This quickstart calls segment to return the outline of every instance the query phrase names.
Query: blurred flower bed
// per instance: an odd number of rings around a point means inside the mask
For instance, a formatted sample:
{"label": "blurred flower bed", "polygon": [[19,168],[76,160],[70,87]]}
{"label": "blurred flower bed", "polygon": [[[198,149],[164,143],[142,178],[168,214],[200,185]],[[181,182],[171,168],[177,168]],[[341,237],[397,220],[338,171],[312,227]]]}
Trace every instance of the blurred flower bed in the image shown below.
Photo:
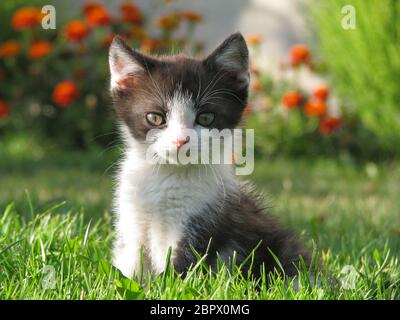
{"label": "blurred flower bed", "polygon": [[[375,160],[387,159],[395,155],[395,152],[391,153],[380,144],[376,137],[361,121],[358,109],[349,100],[342,97],[334,89],[334,85],[329,83],[332,79],[322,60],[305,44],[294,44],[287,53],[280,61],[275,62],[276,66],[264,69],[256,65],[265,58],[259,55],[261,46],[264,42],[263,38],[257,34],[247,35],[253,62],[251,70],[252,77],[249,103],[246,112],[248,127],[257,129],[256,140],[256,153],[260,156],[278,156],[283,154],[293,156],[342,156],[346,159],[353,158]],[[304,81],[304,75],[312,75],[314,79],[318,79],[317,83],[311,88],[305,88]],[[266,40],[265,45],[269,46]]]}
{"label": "blurred flower bed", "polygon": [[119,6],[117,14],[112,14],[102,3],[88,2],[83,5],[80,15],[53,30],[44,30],[41,26],[42,15],[41,6],[33,7],[20,7],[12,11],[12,15],[7,18],[12,37],[3,40],[0,45],[0,135],[12,130],[27,130],[38,133],[55,141],[62,146],[84,148],[94,143],[106,144],[115,138],[114,122],[111,111],[108,89],[108,48],[115,34],[122,36],[130,45],[147,53],[167,53],[184,49],[196,55],[201,49],[201,43],[195,43],[191,40],[196,27],[204,17],[195,11],[182,11],[172,10],[162,16],[154,17],[143,11],[133,2],[124,2]]}
{"label": "blurred flower bed", "polygon": [[301,85],[302,80],[300,76],[304,71],[311,71],[317,74],[319,67],[313,56],[309,47],[304,44],[294,44],[283,60],[278,62],[277,72],[273,73],[260,69],[257,65],[259,50],[263,40],[261,36],[254,34],[247,37],[253,59],[250,103],[246,109],[246,116],[248,117],[249,127],[266,128],[263,130],[259,130],[256,139],[258,152],[270,156],[281,154],[303,155],[308,154],[327,154],[336,152],[340,149],[347,149],[351,142],[349,138],[349,124],[350,120],[345,106],[339,104],[326,83],[322,81],[310,91],[306,91]]}
{"label": "blurred flower bed", "polygon": [[[116,139],[116,132],[108,90],[109,77],[107,55],[108,48],[115,34],[121,35],[130,45],[147,53],[169,53],[183,50],[194,55],[202,53],[202,44],[192,40],[197,25],[205,20],[201,14],[194,11],[172,9],[164,15],[154,17],[151,12],[145,12],[132,1],[123,2],[113,14],[104,6],[95,2],[85,2],[79,15],[50,31],[42,29],[40,23],[42,16],[39,7],[22,7],[17,5],[7,14],[0,15],[0,25],[5,31],[0,39],[0,136],[17,131],[34,132],[63,146],[86,148],[93,144],[108,145]],[[252,57],[250,98],[245,113],[248,127],[256,129],[256,153],[260,156],[288,155],[292,156],[325,155],[336,156],[340,154],[369,159],[384,158],[396,154],[390,146],[383,148],[368,125],[364,125],[360,111],[367,112],[347,97],[342,99],[343,90],[335,91],[339,80],[333,81],[326,63],[306,44],[295,44],[277,66],[277,72],[261,68],[258,63],[262,57],[259,50],[264,41],[258,34],[246,35]],[[301,74],[305,71],[320,75],[320,79],[328,79],[307,90],[303,86]],[[160,0],[160,5],[167,5],[172,1]],[[339,79],[341,86],[345,86],[346,79]],[[374,119],[365,117],[370,123]]]}

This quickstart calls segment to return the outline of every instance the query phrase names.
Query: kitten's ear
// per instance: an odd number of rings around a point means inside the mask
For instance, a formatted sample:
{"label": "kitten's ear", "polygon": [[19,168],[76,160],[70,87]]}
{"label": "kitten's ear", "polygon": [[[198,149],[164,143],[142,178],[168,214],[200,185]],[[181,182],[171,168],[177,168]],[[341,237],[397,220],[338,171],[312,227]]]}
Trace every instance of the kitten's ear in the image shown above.
{"label": "kitten's ear", "polygon": [[116,36],[112,42],[109,51],[109,62],[111,77],[111,90],[115,89],[120,90],[126,89],[132,86],[137,78],[139,76],[154,66],[154,60],[129,47],[120,37]]}
{"label": "kitten's ear", "polygon": [[245,40],[242,35],[238,32],[231,35],[212,53],[206,58],[205,63],[208,65],[214,66],[218,68],[226,71],[236,76],[240,86],[244,87],[249,84],[249,54],[247,46]]}

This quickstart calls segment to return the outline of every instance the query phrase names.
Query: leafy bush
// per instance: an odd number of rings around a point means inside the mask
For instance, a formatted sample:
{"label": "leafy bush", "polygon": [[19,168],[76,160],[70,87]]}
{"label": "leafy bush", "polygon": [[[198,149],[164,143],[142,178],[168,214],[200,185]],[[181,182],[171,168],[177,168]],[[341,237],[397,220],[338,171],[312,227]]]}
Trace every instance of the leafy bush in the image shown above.
{"label": "leafy bush", "polygon": [[[110,102],[108,94],[108,48],[114,35],[119,34],[132,46],[150,53],[163,53],[181,49],[198,50],[201,46],[191,40],[196,24],[202,20],[202,16],[195,11],[172,11],[160,17],[155,18],[147,15],[134,4],[126,1],[120,5],[118,14],[113,15],[101,4],[91,2],[84,5],[80,16],[62,25],[57,25],[56,30],[45,30],[40,26],[43,16],[40,6],[22,7],[1,4],[9,15],[0,23],[5,24],[4,38],[0,38],[0,133],[24,130],[31,133],[36,132],[65,146],[86,147],[94,141],[106,144],[114,139],[114,122],[110,116]],[[182,29],[186,29],[186,33],[178,32]]]}
{"label": "leafy bush", "polygon": [[[386,99],[373,90],[369,90],[367,79],[380,72],[367,67],[363,71],[359,60],[353,65],[359,65],[360,69],[352,73],[350,83],[356,85],[361,100],[365,102],[365,106],[360,104],[357,94],[353,94],[345,68],[351,61],[346,60],[345,54],[336,42],[335,35],[331,34],[323,43],[328,45],[337,44],[330,47],[328,63],[304,44],[295,44],[282,60],[263,70],[253,64],[252,71],[251,99],[247,114],[252,114],[248,121],[248,126],[256,129],[256,151],[263,156],[287,155],[298,156],[311,156],[320,155],[353,157],[365,160],[385,160],[400,155],[400,130],[396,128],[399,115],[395,97],[400,91],[393,90],[399,82],[395,80],[397,70],[393,70],[392,79],[388,76],[386,81],[380,83],[388,91]],[[261,36],[252,35],[247,37],[252,49],[253,62],[263,58],[258,56]],[[330,67],[335,65],[336,56],[344,68],[342,78],[330,76]],[[320,83],[311,89],[306,81],[310,78],[310,74],[319,75]],[[390,106],[388,115],[383,116],[387,109],[374,108],[381,106],[386,101]],[[385,127],[386,121],[391,121],[383,131],[379,131],[379,125]],[[376,104],[372,104],[372,99],[376,99]],[[379,96],[383,101],[379,105]],[[336,55],[337,49],[341,54]],[[369,104],[365,97],[369,97]],[[311,83],[316,83],[314,78]]]}
{"label": "leafy bush", "polygon": [[[399,24],[395,22],[400,6],[398,2],[387,0],[379,2],[352,0],[357,10],[357,30],[345,30],[341,28],[341,5],[349,2],[328,0],[323,2],[310,2],[311,19],[315,29],[321,51],[316,54],[304,45],[294,45],[289,54],[289,63],[280,64],[278,78],[270,72],[252,66],[252,81],[249,105],[246,111],[248,126],[256,129],[256,151],[262,155],[336,155],[342,151],[360,158],[385,158],[400,153],[400,124],[398,83],[400,79]],[[39,134],[64,146],[86,147],[94,142],[106,145],[115,140],[116,136],[108,92],[107,50],[114,34],[120,34],[134,47],[150,53],[168,53],[185,49],[197,54],[201,49],[201,44],[192,42],[195,27],[203,18],[197,12],[173,10],[160,17],[152,17],[130,2],[123,2],[114,16],[102,5],[90,2],[84,5],[80,16],[70,21],[63,21],[57,16],[57,29],[53,31],[40,28],[40,0],[35,0],[30,8],[21,7],[22,1],[1,3],[0,24],[2,31],[0,38],[0,135],[22,131]],[[309,91],[305,90],[300,75],[303,71],[322,73],[327,81]],[[257,35],[248,35],[247,40],[256,56],[262,39]]]}
{"label": "leafy bush", "polygon": [[[317,72],[319,67],[313,56],[309,47],[303,44],[296,44],[291,49],[286,60],[281,62],[276,72],[269,70],[261,70],[255,63],[252,68],[252,77],[250,103],[246,110],[248,127],[256,129],[256,151],[261,155],[273,156],[280,154],[285,154],[297,156],[302,155],[335,155],[342,149],[346,150],[352,148],[353,136],[350,132],[354,130],[351,116],[346,107],[335,98],[327,84],[321,83],[310,90],[304,89],[301,75],[309,71]],[[257,61],[258,49],[262,39],[256,40],[255,34],[247,38],[252,48],[253,61]]]}
{"label": "leafy bush", "polygon": [[[318,42],[318,48],[325,65],[333,80],[332,84],[337,92],[350,104],[355,108],[355,114],[361,121],[363,125],[371,131],[378,140],[381,151],[400,154],[400,85],[400,2],[396,0],[327,0],[309,2],[311,17],[310,23],[313,25]],[[341,10],[344,5],[353,5],[356,11],[356,28],[347,30],[342,28],[341,23],[343,16]]]}

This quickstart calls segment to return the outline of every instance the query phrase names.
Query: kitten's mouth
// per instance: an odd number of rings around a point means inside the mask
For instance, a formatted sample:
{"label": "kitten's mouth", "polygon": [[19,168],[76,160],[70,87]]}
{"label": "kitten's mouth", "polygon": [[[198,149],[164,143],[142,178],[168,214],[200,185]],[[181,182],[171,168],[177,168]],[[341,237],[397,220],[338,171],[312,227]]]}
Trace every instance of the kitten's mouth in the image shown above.
{"label": "kitten's mouth", "polygon": [[187,167],[195,165],[202,164],[204,161],[201,154],[201,150],[197,147],[189,146],[186,148],[174,148],[161,151],[154,151],[147,159],[149,163],[156,165],[163,165],[163,164],[179,166],[185,166]]}
{"label": "kitten's mouth", "polygon": [[192,159],[191,156],[197,154],[189,149],[184,151],[182,151],[179,149],[172,149],[174,150],[167,152],[169,153],[165,155],[162,155],[158,154],[158,158],[162,164],[167,164],[179,166],[188,166],[193,165],[196,159]]}

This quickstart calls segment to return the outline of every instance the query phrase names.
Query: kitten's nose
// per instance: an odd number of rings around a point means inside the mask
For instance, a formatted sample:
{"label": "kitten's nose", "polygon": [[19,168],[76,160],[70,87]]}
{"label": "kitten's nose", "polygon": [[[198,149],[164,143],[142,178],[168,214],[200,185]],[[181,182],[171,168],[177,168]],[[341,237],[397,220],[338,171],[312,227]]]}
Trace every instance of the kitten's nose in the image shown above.
{"label": "kitten's nose", "polygon": [[188,137],[187,137],[183,139],[181,138],[177,138],[174,142],[177,148],[178,149],[182,147],[182,146],[188,142],[189,142],[190,138]]}

